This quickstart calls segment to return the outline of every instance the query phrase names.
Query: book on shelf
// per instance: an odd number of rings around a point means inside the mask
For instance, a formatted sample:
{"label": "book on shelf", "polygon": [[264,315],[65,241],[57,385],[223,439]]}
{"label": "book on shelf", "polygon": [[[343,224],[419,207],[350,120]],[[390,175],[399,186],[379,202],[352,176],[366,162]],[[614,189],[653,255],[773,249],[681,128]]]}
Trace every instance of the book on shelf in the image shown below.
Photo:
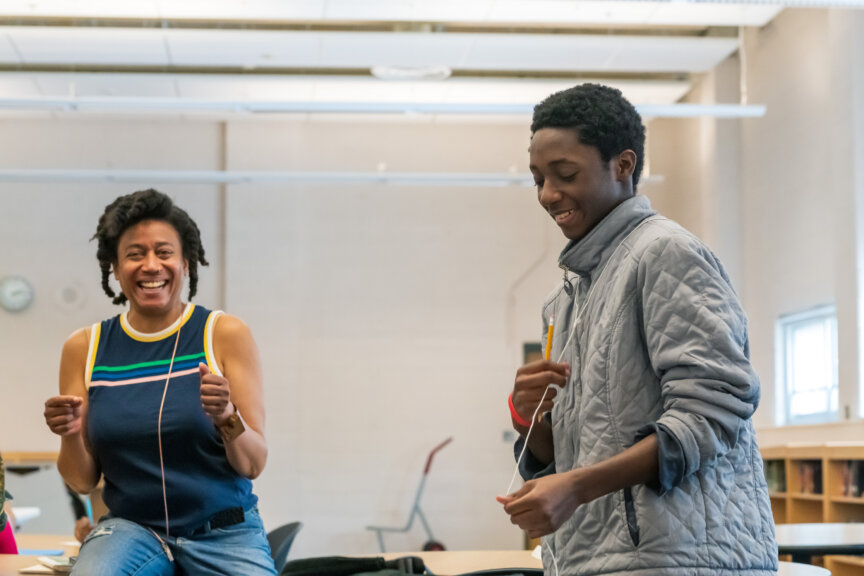
{"label": "book on shelf", "polygon": [[765,463],[764,468],[767,486],[770,492],[775,493],[782,493],[786,491],[785,462],[782,460],[767,460]]}
{"label": "book on shelf", "polygon": [[864,466],[864,461],[856,460],[848,460],[843,462],[843,495],[847,497],[853,497],[858,498],[862,496],[862,477],[862,466]]}
{"label": "book on shelf", "polygon": [[821,462],[815,461],[802,461],[798,467],[800,492],[804,494],[822,494],[822,471]]}

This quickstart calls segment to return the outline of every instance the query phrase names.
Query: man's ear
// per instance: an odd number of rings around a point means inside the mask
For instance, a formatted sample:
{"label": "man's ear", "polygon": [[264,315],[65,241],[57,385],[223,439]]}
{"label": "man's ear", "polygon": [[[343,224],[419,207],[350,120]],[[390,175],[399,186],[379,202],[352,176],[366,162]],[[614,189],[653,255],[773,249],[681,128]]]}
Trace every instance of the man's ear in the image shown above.
{"label": "man's ear", "polygon": [[637,157],[634,151],[627,149],[616,156],[614,160],[615,176],[617,181],[622,182],[631,178],[634,172],[637,161]]}

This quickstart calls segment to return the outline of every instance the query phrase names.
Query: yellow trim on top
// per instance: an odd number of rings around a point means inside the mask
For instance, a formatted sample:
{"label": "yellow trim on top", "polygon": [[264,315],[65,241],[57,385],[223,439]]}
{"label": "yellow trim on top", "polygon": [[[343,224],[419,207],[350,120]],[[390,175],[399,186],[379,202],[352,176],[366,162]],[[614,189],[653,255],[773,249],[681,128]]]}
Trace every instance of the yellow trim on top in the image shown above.
{"label": "yellow trim on top", "polygon": [[88,389],[91,381],[92,373],[95,363],[95,359],[101,334],[101,322],[92,325],[90,339],[87,363],[85,373],[85,389]]}
{"label": "yellow trim on top", "polygon": [[195,308],[194,303],[187,303],[186,309],[179,319],[173,324],[167,328],[159,332],[150,334],[139,332],[129,325],[127,318],[127,312],[120,314],[120,324],[124,332],[132,339],[143,342],[155,342],[166,338],[176,333],[190,318]]}

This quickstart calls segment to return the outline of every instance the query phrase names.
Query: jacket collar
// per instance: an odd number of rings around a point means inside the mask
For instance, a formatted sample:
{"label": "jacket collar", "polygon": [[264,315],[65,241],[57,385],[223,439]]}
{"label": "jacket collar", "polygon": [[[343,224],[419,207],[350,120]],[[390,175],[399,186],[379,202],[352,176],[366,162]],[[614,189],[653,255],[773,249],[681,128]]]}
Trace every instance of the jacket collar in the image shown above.
{"label": "jacket collar", "polygon": [[647,197],[634,195],[617,206],[594,227],[588,234],[578,241],[570,241],[559,256],[559,266],[565,270],[576,274],[581,277],[593,276],[595,269],[598,273],[603,268],[599,265],[607,260],[620,242],[644,219],[655,214]]}

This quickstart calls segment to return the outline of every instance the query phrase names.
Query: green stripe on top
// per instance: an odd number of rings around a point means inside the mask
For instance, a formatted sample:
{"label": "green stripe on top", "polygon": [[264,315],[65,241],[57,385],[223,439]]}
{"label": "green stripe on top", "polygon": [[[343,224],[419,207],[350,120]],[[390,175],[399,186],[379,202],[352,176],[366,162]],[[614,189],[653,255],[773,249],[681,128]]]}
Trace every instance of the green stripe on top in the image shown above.
{"label": "green stripe on top", "polygon": [[[167,359],[140,363],[122,366],[111,367],[105,366],[95,366],[93,371],[115,372],[155,366],[166,366],[171,363],[171,359]],[[204,352],[200,353],[187,355],[174,358],[174,362],[177,363],[188,360],[197,359],[202,359],[206,364],[206,356]]]}

